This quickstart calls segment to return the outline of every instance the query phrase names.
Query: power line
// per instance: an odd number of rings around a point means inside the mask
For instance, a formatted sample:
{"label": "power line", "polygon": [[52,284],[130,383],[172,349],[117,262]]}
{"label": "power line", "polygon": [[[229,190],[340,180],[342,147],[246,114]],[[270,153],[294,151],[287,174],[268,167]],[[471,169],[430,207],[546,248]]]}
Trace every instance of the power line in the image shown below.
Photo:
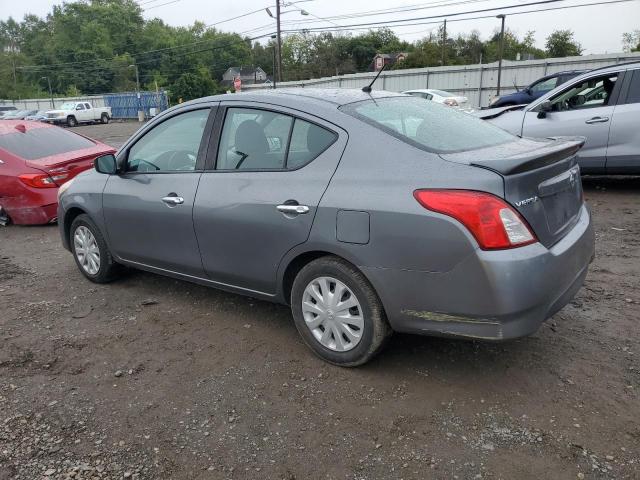
{"label": "power line", "polygon": [[[550,11],[602,5],[624,3],[633,2],[639,0],[611,0],[605,1],[574,5],[569,5],[558,7],[552,7],[541,9],[535,9],[509,13],[509,16]],[[330,27],[314,29],[313,32],[351,31],[366,30],[371,30],[371,26],[358,27],[354,28],[346,26],[341,28],[334,28]],[[429,21],[423,22],[407,23],[400,25],[392,25],[393,28],[434,24],[438,24],[443,23],[439,20],[435,21]],[[491,18],[495,18],[495,15],[485,15],[472,17],[453,19],[449,20],[447,16],[447,22],[455,22],[482,19]],[[285,33],[292,33],[309,32],[311,29],[299,29],[295,30],[284,30]],[[428,18],[440,18],[443,16],[425,17]],[[467,14],[470,12],[462,12],[460,14]],[[521,6],[526,6],[526,3]]]}
{"label": "power line", "polygon": [[[384,26],[411,21],[426,20],[436,18],[446,18],[468,14],[480,13],[528,6],[555,3],[568,0],[538,0],[536,1],[527,3],[498,7],[494,7],[463,12],[456,12],[448,14],[434,15],[435,16],[399,19],[377,22],[368,22],[341,26],[344,28],[367,26]],[[323,29],[319,27],[317,28],[310,28],[305,30],[311,31]]]}

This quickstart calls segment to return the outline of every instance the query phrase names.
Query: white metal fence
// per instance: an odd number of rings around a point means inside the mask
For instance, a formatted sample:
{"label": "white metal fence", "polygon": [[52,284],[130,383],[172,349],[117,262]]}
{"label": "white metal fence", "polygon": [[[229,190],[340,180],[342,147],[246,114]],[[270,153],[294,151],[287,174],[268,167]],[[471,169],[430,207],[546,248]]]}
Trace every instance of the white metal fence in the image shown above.
{"label": "white metal fence", "polygon": [[[437,67],[384,71],[373,88],[400,92],[406,90],[422,88],[431,88],[440,89],[468,97],[471,105],[477,107],[488,105],[490,97],[496,94],[498,63]],[[520,61],[503,61],[501,80],[501,94],[507,94],[526,86],[544,75],[567,70],[587,70],[630,61],[640,61],[640,53],[614,53],[607,54]],[[355,88],[359,88],[370,83],[375,76],[375,72],[368,72],[308,80],[277,83],[277,87]],[[243,86],[244,91],[271,87],[263,84]]]}
{"label": "white metal fence", "polygon": [[[468,97],[471,105],[477,107],[488,105],[489,99],[496,94],[498,63],[482,64],[384,71],[373,88],[400,92],[405,90],[421,88],[431,88],[440,89]],[[569,70],[587,70],[623,62],[640,61],[640,52],[634,53],[619,53],[518,61],[504,61],[501,79],[501,93],[505,94],[510,93],[527,85],[547,74]],[[374,72],[361,73],[307,80],[278,83],[277,87],[356,88],[369,84],[375,76]],[[45,110],[51,109],[52,99],[43,98],[19,100],[0,100],[0,105],[14,105],[18,108]],[[75,97],[55,98],[53,102],[57,108],[66,101],[87,101],[95,107],[105,106],[104,95]],[[244,85],[244,91],[258,89],[271,88],[270,84]]]}
{"label": "white metal fence", "polygon": [[80,96],[76,97],[54,98],[53,100],[49,98],[13,100],[0,100],[0,105],[14,105],[17,109],[34,110],[50,110],[58,107],[66,102],[89,102],[94,108],[106,106],[104,96],[99,95],[97,96]]}

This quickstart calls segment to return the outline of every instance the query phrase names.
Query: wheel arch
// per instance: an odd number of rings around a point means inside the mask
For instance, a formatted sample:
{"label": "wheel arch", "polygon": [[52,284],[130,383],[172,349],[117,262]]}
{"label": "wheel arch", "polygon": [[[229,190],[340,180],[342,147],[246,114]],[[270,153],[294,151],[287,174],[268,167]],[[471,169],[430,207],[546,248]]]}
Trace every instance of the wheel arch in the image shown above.
{"label": "wheel arch", "polygon": [[[65,212],[64,217],[62,224],[63,227],[64,237],[69,244],[69,248],[71,248],[70,241],[70,233],[71,225],[78,216],[82,214],[88,214],[85,210],[77,206],[73,206]],[[58,219],[59,222],[61,219]]]}
{"label": "wheel arch", "polygon": [[343,250],[337,251],[331,248],[324,248],[321,246],[315,246],[315,248],[297,249],[291,250],[281,263],[279,278],[279,300],[286,304],[290,304],[290,299],[293,283],[295,278],[302,268],[311,262],[321,257],[330,256],[336,257],[349,263],[363,275],[372,286],[376,290],[371,280],[368,276],[358,265],[360,262],[347,252]]}

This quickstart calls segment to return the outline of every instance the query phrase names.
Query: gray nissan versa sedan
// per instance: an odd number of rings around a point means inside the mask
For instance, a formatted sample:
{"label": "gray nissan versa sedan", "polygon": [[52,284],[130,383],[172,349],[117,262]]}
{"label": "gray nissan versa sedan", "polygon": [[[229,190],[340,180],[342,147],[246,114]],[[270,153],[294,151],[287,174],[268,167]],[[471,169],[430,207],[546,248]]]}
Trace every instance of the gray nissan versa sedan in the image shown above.
{"label": "gray nissan versa sedan", "polygon": [[215,96],[185,103],[160,114],[141,129],[116,154],[97,158],[94,171],[85,172],[60,188],[58,219],[64,247],[71,251],[81,272],[94,283],[112,280],[123,265],[290,305],[297,329],[308,346],[325,361],[344,366],[361,365],[378,352],[392,331],[504,341],[529,334],[572,299],[582,284],[594,252],[594,235],[588,210],[584,202],[576,156],[584,138],[521,139],[483,121],[438,104],[405,95],[354,90],[316,90],[308,88]]}

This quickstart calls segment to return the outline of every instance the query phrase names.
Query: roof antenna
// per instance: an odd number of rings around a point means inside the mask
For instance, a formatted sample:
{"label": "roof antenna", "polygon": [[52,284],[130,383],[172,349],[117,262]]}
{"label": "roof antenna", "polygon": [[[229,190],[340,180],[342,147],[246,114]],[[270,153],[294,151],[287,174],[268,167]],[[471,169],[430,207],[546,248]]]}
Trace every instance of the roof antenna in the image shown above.
{"label": "roof antenna", "polygon": [[372,91],[372,87],[373,85],[377,80],[380,75],[385,69],[387,65],[388,64],[384,64],[375,77],[371,82],[369,85],[362,87],[362,91],[366,93],[370,93]]}

